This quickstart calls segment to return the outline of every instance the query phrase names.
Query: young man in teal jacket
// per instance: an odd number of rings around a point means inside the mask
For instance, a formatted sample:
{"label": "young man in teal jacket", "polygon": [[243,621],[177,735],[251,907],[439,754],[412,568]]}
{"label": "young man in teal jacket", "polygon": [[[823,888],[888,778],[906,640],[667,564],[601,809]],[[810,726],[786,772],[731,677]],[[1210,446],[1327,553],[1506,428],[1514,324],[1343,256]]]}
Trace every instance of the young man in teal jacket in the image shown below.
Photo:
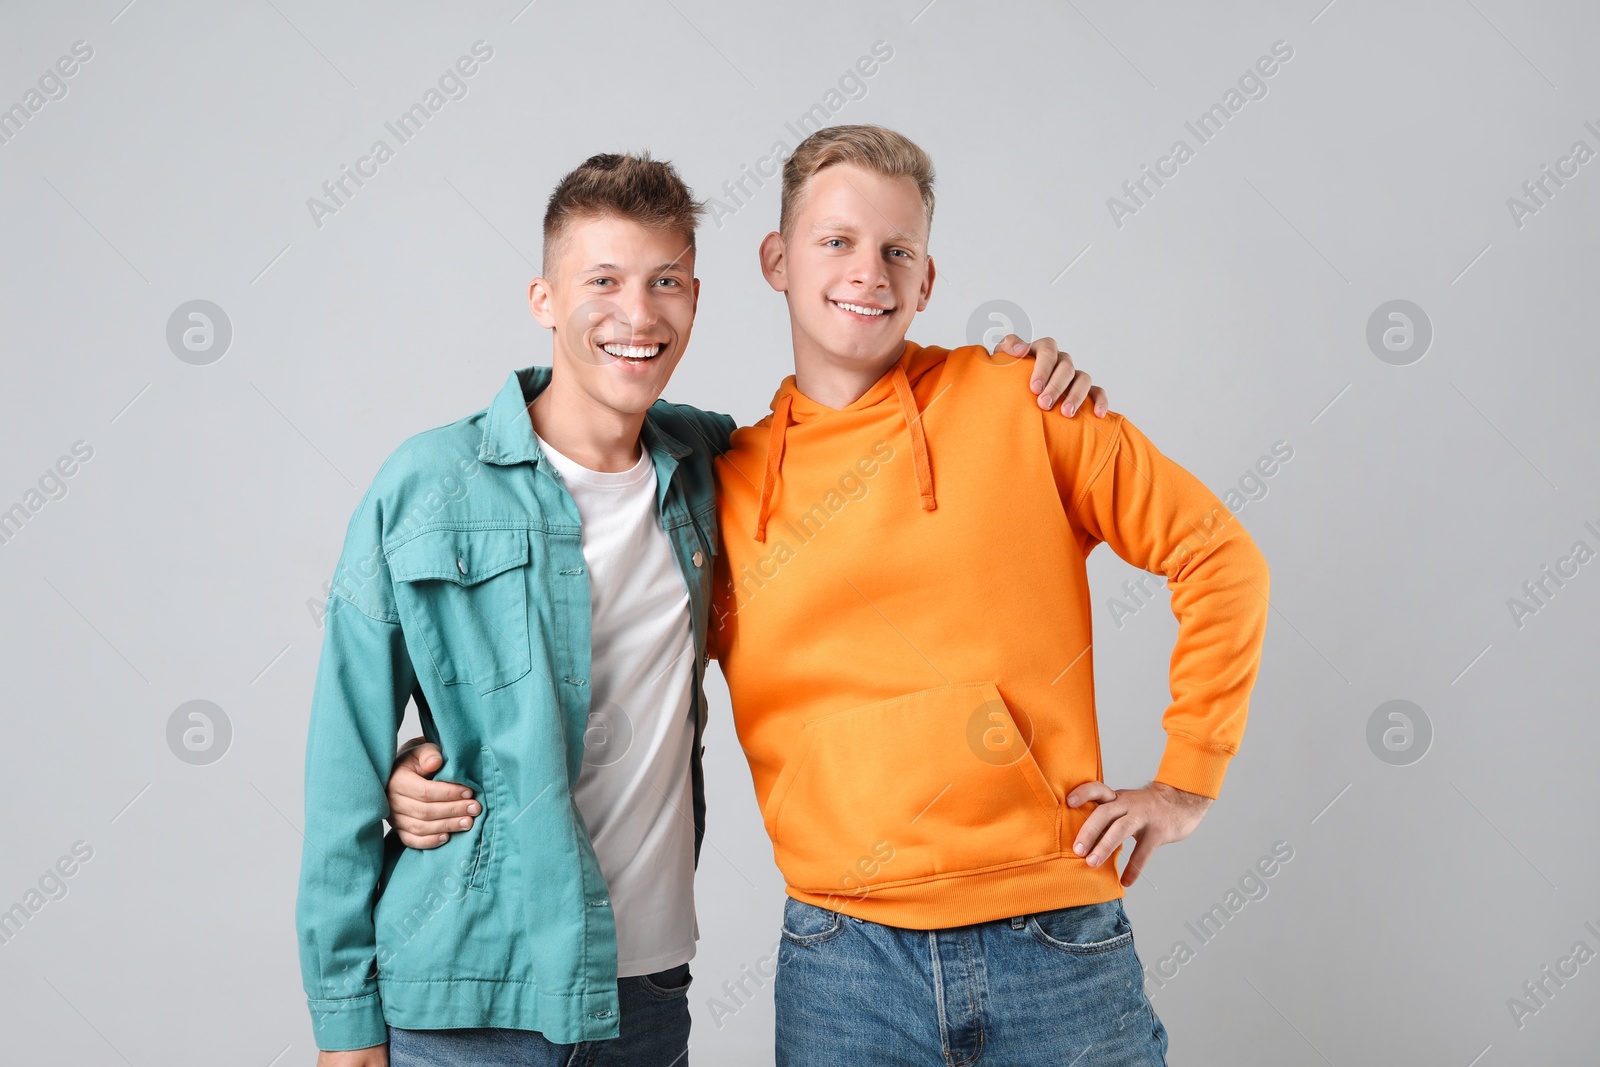
{"label": "young man in teal jacket", "polygon": [[[297,914],[303,975],[323,1067],[574,1062],[673,1065],[687,1057],[689,960],[694,951],[693,873],[705,825],[701,738],[712,554],[717,546],[711,463],[735,425],[729,417],[657,400],[689,341],[699,288],[692,269],[698,205],[669,164],[628,156],[595,156],[561,181],[545,213],[545,273],[529,287],[533,315],[554,332],[553,367],[514,371],[486,410],[406,440],[384,464],[351,520],[329,600],[307,749],[305,846]],[[437,850],[407,850],[381,830],[396,731],[410,700],[457,787],[450,822],[471,826]],[[1075,409],[1089,383],[1043,339],[1036,386],[1042,407],[1063,396]]]}

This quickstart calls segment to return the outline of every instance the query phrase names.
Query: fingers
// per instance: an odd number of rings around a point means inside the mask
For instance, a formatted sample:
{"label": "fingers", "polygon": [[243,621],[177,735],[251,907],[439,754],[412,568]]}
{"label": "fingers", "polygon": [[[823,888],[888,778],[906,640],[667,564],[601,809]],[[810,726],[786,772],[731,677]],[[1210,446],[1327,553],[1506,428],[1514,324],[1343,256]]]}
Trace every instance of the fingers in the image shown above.
{"label": "fingers", "polygon": [[431,821],[464,820],[464,824],[455,828],[466,829],[470,824],[470,819],[480,813],[481,807],[476,800],[452,800],[448,802],[434,802],[420,801],[404,795],[391,795],[391,814]]}
{"label": "fingers", "polygon": [[1108,410],[1109,404],[1105,391],[1101,387],[1093,386],[1089,392],[1089,398],[1093,405],[1093,410],[1096,417],[1104,418]]}
{"label": "fingers", "polygon": [[1145,866],[1157,848],[1148,835],[1137,838],[1135,848],[1126,860],[1121,878],[1121,884],[1124,888],[1131,887],[1137,880]]}
{"label": "fingers", "polygon": [[396,827],[397,835],[402,844],[409,848],[427,850],[439,847],[448,840],[449,834],[441,834],[429,836],[416,836]]}
{"label": "fingers", "polygon": [[[1052,338],[1046,337],[1038,340],[1030,345],[1019,341],[1023,355],[1030,355],[1036,360],[1030,380],[1031,390],[1040,396],[1040,405],[1047,409],[1052,405],[1054,397],[1059,396],[1062,391],[1060,387],[1068,378],[1061,378],[1061,362],[1065,357]],[[1069,357],[1066,361],[1069,379],[1071,363]],[[1046,393],[1051,397],[1046,401]]]}
{"label": "fingers", "polygon": [[391,813],[389,820],[395,829],[415,837],[429,838],[461,832],[470,829],[473,820],[469,818],[450,818],[433,820],[399,813]]}
{"label": "fingers", "polygon": [[[1094,803],[1098,806],[1088,816],[1075,839],[1073,852],[1080,856],[1088,856],[1103,843],[1102,836],[1108,827],[1128,810],[1126,803],[1118,801],[1117,793],[1101,782],[1091,781],[1080,785],[1070,792],[1066,798],[1069,807],[1079,807],[1086,803]],[[1114,848],[1117,839],[1110,839],[1109,848]]]}
{"label": "fingers", "polygon": [[1081,374],[1076,369],[1069,354],[1060,352],[1055,366],[1046,385],[1039,395],[1039,405],[1047,411],[1065,395],[1069,393],[1075,378]]}
{"label": "fingers", "polygon": [[1072,417],[1087,397],[1091,387],[1091,380],[1088,374],[1084,372],[1075,372],[1060,409],[1063,416]]}
{"label": "fingers", "polygon": [[472,799],[473,794],[471,790],[456,783],[432,780],[423,776],[410,767],[402,765],[393,772],[388,784],[387,792],[392,806],[397,798],[403,797],[418,801],[440,802]]}
{"label": "fingers", "polygon": [[[1123,812],[1109,823],[1085,858],[1089,867],[1097,867],[1103,864],[1124,841],[1141,833],[1144,828],[1144,821],[1130,812]],[[1091,821],[1109,809],[1103,806],[1090,816]],[[1087,821],[1084,830],[1089,830]],[[1112,804],[1112,809],[1118,806]]]}

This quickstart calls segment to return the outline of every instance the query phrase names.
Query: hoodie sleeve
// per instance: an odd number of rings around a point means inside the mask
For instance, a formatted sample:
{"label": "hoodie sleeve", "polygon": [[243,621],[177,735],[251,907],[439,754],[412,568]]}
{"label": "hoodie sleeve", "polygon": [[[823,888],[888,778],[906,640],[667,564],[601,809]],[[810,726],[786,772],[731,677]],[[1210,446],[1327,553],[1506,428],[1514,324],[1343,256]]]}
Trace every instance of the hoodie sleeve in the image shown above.
{"label": "hoodie sleeve", "polygon": [[358,1049],[386,1043],[387,1033],[378,991],[373,907],[383,862],[383,819],[388,815],[385,787],[401,719],[416,682],[394,603],[390,575],[382,553],[381,510],[370,492],[352,519],[324,618],[324,636],[311,709],[305,769],[305,834],[296,915],[302,973],[318,1048],[332,1051]]}
{"label": "hoodie sleeve", "polygon": [[1170,663],[1170,702],[1162,720],[1168,739],[1155,781],[1215,799],[1244,732],[1251,689],[1257,675],[1268,610],[1269,576],[1266,561],[1239,520],[1195,476],[1165,456],[1122,415],[1111,412],[1105,420],[1045,418],[1046,436],[1062,501],[1074,526],[1082,531],[1085,554],[1102,540],[1131,565],[1166,576],[1178,632]]}

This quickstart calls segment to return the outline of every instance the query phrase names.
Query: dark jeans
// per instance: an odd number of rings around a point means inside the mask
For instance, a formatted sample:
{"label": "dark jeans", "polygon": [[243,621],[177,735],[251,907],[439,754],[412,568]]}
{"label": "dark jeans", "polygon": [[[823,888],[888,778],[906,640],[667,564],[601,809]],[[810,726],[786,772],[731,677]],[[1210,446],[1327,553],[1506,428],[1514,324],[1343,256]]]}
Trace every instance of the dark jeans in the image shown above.
{"label": "dark jeans", "polygon": [[947,929],[919,930],[895,928],[848,917],[788,898],[775,985],[777,1066],[788,1067],[967,1065],[982,1067],[1157,1067],[1166,1064],[1167,1034],[1143,991],[1143,971],[1134,948],[1132,930],[1120,899]]}
{"label": "dark jeans", "polygon": [[619,978],[620,1032],[619,1038],[570,1044],[554,1044],[535,1031],[491,1028],[436,1030],[409,1030],[389,1027],[389,1060],[391,1067],[686,1067],[690,1021],[687,993],[692,978],[688,963],[649,975]]}

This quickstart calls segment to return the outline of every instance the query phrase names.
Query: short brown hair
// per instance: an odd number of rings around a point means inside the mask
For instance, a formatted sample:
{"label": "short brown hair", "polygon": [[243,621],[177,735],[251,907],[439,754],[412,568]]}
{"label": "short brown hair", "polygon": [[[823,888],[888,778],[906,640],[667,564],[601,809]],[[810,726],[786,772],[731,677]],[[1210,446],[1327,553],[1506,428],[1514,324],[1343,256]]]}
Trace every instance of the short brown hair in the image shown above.
{"label": "short brown hair", "polygon": [[543,222],[544,262],[541,269],[547,272],[552,264],[552,251],[574,220],[616,215],[649,227],[682,233],[692,253],[695,247],[695,234],[699,218],[705,209],[669,162],[653,160],[647,152],[640,155],[605,153],[592,156],[562,178],[550,196]]}
{"label": "short brown hair", "polygon": [[909,177],[916,183],[930,227],[934,208],[934,171],[931,159],[923,149],[902,134],[881,126],[871,125],[837,125],[818,130],[800,143],[784,164],[779,231],[787,235],[802,195],[811,178],[827,167],[839,164],[852,164],[886,177]]}

